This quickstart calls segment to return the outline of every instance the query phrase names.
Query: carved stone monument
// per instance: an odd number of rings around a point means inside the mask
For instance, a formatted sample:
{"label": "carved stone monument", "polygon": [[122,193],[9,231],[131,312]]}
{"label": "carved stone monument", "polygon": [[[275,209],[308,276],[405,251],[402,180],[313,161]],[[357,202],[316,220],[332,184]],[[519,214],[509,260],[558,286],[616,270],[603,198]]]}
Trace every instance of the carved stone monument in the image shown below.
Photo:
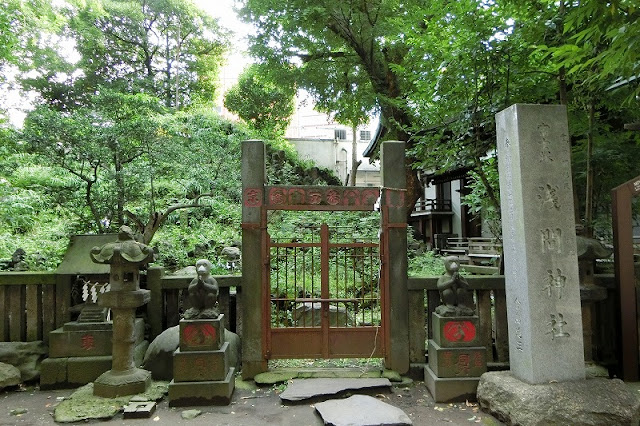
{"label": "carved stone monument", "polygon": [[459,257],[449,256],[444,259],[445,273],[438,279],[438,287],[442,304],[438,306],[433,314],[431,323],[433,338],[428,340],[428,364],[425,368],[425,382],[435,401],[444,402],[475,400],[475,395],[480,376],[486,372],[486,348],[479,345],[479,319],[475,314],[475,306],[472,293],[465,278],[459,274]]}
{"label": "carved stone monument", "polygon": [[103,307],[111,308],[113,315],[112,368],[98,377],[94,383],[94,395],[111,398],[119,396],[136,394],[144,392],[150,384],[151,378],[150,372],[136,367],[134,360],[134,344],[136,340],[137,321],[135,317],[136,308],[147,303],[150,298],[150,291],[139,288],[139,268],[154,260],[155,254],[151,248],[134,240],[131,229],[122,225],[116,242],[93,248],[90,253],[91,258],[95,263],[110,264],[110,290],[100,295],[98,299],[98,304]]}
{"label": "carved stone monument", "polygon": [[169,406],[211,405],[229,405],[235,385],[235,367],[230,366],[230,348],[224,337],[224,315],[219,313],[217,304],[218,294],[218,286],[216,280],[210,276],[211,264],[207,259],[201,259],[196,264],[197,277],[193,279],[188,288],[190,305],[179,325],[179,347],[173,354],[173,379],[169,385]]}
{"label": "carved stone monument", "polygon": [[640,417],[640,403],[621,381],[598,378],[584,380],[585,372],[578,267],[566,107],[557,105],[528,105],[516,104],[496,115],[497,128],[507,308],[509,327],[509,350],[511,371],[491,372],[482,375],[476,395],[480,406],[508,424],[593,424],[622,425],[637,424]]}
{"label": "carved stone monument", "polygon": [[510,369],[516,378],[531,384],[585,379],[578,265],[574,217],[569,137],[565,106],[556,105],[529,105],[517,104],[497,114],[497,129],[506,291],[509,332]]}

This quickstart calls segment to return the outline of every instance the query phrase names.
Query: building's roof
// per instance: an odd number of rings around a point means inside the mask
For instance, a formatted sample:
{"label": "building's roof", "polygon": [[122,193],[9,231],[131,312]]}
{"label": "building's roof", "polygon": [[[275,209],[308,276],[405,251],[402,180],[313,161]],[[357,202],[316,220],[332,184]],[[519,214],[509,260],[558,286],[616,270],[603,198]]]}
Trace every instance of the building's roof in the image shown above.
{"label": "building's roof", "polygon": [[93,247],[100,246],[117,240],[117,234],[84,234],[80,235],[75,235],[71,236],[69,245],[62,261],[55,272],[59,274],[80,275],[109,274],[110,266],[105,264],[97,264],[92,261],[89,253]]}

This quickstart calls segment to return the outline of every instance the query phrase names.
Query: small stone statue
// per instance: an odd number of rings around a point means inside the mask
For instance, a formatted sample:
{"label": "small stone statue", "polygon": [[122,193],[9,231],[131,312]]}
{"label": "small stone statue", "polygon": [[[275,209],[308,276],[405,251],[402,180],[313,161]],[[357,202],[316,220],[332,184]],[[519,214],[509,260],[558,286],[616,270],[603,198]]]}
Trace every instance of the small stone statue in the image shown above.
{"label": "small stone statue", "polygon": [[184,314],[184,319],[214,319],[220,315],[217,304],[219,289],[217,282],[214,278],[210,276],[212,265],[210,261],[206,259],[197,260],[196,267],[197,277],[192,280],[188,288],[189,300],[191,306]]}
{"label": "small stone statue", "polygon": [[460,262],[458,256],[448,256],[444,258],[445,273],[439,279],[437,283],[437,287],[439,291],[442,304],[436,308],[436,313],[442,316],[474,316],[475,308],[471,291],[469,289],[469,285],[465,278],[459,274],[459,268]]}

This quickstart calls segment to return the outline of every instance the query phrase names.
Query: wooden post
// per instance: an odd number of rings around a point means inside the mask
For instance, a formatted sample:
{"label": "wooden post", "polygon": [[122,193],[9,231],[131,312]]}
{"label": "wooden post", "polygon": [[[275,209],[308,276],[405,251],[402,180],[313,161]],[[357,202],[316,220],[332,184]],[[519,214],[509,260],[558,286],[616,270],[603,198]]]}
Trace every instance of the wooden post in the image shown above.
{"label": "wooden post", "polygon": [[625,381],[637,381],[639,377],[638,331],[637,312],[637,302],[633,253],[632,198],[640,194],[640,176],[612,189],[613,219],[614,247],[615,277],[619,286],[621,343],[622,377]]}
{"label": "wooden post", "polygon": [[242,317],[242,375],[244,380],[252,378],[257,374],[267,370],[267,362],[265,351],[264,326],[263,322],[265,310],[263,301],[264,293],[269,291],[262,287],[266,281],[264,242],[266,231],[263,221],[264,211],[264,188],[266,172],[265,165],[265,146],[262,141],[251,140],[242,142],[242,174],[243,196],[242,219],[242,264],[243,288],[241,293]]}
{"label": "wooden post", "polygon": [[165,316],[164,309],[164,304],[162,288],[162,276],[164,272],[163,268],[159,266],[150,266],[147,271],[147,287],[150,292],[150,300],[146,307],[147,311],[147,318],[150,325],[150,339],[151,341],[160,334],[164,330],[163,321]]}
{"label": "wooden post", "polygon": [[384,251],[386,259],[383,260],[384,275],[387,281],[384,283],[388,292],[385,302],[389,305],[386,310],[388,317],[385,323],[389,328],[385,331],[388,335],[386,348],[387,354],[387,367],[403,374],[409,370],[409,325],[407,275],[407,204],[410,198],[406,193],[405,154],[405,143],[398,141],[383,142],[381,149],[382,168],[382,181],[381,204],[383,208],[383,232],[385,236],[383,240],[387,246]]}
{"label": "wooden post", "polygon": [[71,288],[70,275],[56,275],[56,291],[55,298],[56,302],[55,304],[56,316],[55,314],[56,327],[62,327],[65,323],[70,321],[70,310]]}

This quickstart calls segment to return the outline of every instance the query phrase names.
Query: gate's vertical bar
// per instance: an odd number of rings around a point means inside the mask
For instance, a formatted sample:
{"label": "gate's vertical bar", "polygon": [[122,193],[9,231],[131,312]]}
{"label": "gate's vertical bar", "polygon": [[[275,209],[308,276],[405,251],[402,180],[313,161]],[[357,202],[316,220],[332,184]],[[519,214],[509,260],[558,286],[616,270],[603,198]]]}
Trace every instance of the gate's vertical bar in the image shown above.
{"label": "gate's vertical bar", "polygon": [[243,356],[242,369],[242,375],[244,379],[252,378],[257,374],[267,370],[267,363],[266,358],[268,349],[265,343],[265,333],[269,326],[264,320],[265,316],[265,301],[271,297],[268,291],[265,295],[263,286],[267,279],[268,267],[265,263],[267,255],[266,231],[263,227],[265,169],[265,147],[262,141],[250,140],[242,142],[242,180],[243,188],[242,229],[242,258],[243,284],[241,288],[241,302],[243,306],[242,352]]}
{"label": "gate's vertical bar", "polygon": [[388,367],[402,374],[406,373],[409,368],[409,353],[407,267],[407,250],[406,217],[407,204],[405,167],[397,167],[405,164],[405,142],[389,141],[383,143],[381,148],[382,170],[382,182],[383,190],[380,201],[383,205],[383,221],[386,225],[384,242],[388,246],[384,249],[387,257],[384,267],[386,280],[384,284],[388,290],[388,296],[384,299],[390,306],[385,310],[389,313],[388,322],[389,328],[384,331],[389,343],[385,360]]}
{"label": "gate's vertical bar", "polygon": [[[330,278],[329,275],[329,229],[327,224],[323,223],[321,227],[321,298],[325,300],[330,298],[329,285]],[[323,300],[322,305],[321,324],[323,340],[322,350],[324,359],[329,357],[329,304]]]}

